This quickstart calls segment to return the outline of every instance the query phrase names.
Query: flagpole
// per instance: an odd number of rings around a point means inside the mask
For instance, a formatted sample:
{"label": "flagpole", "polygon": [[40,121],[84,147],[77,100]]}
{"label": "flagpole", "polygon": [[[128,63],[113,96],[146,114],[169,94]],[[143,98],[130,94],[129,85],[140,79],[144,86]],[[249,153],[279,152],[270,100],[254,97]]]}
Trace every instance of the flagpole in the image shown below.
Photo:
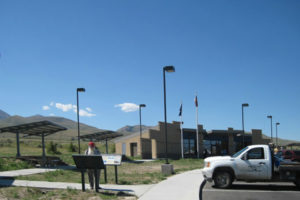
{"label": "flagpole", "polygon": [[196,133],[197,147],[197,158],[199,158],[199,143],[198,128],[198,107],[197,94],[196,97],[195,101],[196,105]]}
{"label": "flagpole", "polygon": [[[182,158],[184,158],[183,147],[183,129],[182,124],[183,126],[182,115],[182,111],[180,116],[181,120],[181,125],[180,123],[181,131],[181,150]],[[182,102],[181,105],[182,107]]]}

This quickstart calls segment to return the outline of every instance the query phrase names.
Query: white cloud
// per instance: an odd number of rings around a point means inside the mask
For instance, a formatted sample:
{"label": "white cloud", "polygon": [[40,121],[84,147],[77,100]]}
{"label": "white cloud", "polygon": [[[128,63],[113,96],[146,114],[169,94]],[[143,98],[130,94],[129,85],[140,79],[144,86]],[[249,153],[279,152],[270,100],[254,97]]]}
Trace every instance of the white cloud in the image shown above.
{"label": "white cloud", "polygon": [[[72,104],[69,104],[57,103],[52,102],[48,105],[53,106],[54,106],[58,109],[64,111],[62,112],[66,112],[73,111],[75,113],[77,113],[77,106]],[[93,113],[92,112],[91,114],[92,110],[90,107],[86,107],[86,110],[82,109],[80,109],[79,114],[80,116],[87,117],[92,117],[97,115]],[[43,110],[48,110],[51,108],[48,106],[43,106]],[[50,115],[51,116],[55,116],[52,112]]]}
{"label": "white cloud", "polygon": [[116,107],[120,107],[122,111],[127,112],[134,112],[138,110],[139,108],[139,106],[133,103],[121,103],[123,104],[118,104],[114,106]]}
{"label": "white cloud", "polygon": [[44,110],[50,110],[50,107],[46,105],[41,108]]}
{"label": "white cloud", "polygon": [[55,116],[55,114],[54,113],[50,113],[49,116]]}
{"label": "white cloud", "polygon": [[56,108],[57,108],[63,111],[64,112],[68,112],[69,110],[73,109],[74,105],[70,104],[67,104],[57,103],[55,104]]}
{"label": "white cloud", "polygon": [[90,113],[88,111],[81,109],[80,108],[79,115],[82,116],[91,117],[96,116],[96,114]]}

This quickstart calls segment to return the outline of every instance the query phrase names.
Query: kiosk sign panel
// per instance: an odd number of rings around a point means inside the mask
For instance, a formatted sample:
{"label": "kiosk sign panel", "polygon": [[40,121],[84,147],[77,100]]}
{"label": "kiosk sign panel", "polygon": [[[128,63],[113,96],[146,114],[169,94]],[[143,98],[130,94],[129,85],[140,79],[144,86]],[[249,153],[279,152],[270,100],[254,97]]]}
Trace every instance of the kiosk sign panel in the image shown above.
{"label": "kiosk sign panel", "polygon": [[121,165],[122,156],[117,154],[102,154],[102,157],[104,165],[113,165],[118,166],[116,165]]}

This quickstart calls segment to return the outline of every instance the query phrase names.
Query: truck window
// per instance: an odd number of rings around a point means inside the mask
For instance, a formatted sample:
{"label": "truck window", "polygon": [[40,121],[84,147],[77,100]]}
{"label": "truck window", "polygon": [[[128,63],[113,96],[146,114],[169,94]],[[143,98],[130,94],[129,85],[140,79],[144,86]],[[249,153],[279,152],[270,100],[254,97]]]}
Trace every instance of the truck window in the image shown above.
{"label": "truck window", "polygon": [[246,147],[244,148],[233,155],[232,157],[235,158],[242,154],[242,153],[248,149],[248,147]]}
{"label": "truck window", "polygon": [[264,159],[264,149],[260,147],[261,148],[257,148],[251,149],[249,152],[248,150],[247,157],[248,160],[253,159]]}

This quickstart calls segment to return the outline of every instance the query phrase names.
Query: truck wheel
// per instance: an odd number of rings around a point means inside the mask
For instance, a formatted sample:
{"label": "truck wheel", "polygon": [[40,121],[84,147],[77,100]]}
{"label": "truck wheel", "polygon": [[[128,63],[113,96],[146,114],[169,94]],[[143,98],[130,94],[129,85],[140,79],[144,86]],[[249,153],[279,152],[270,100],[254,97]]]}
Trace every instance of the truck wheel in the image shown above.
{"label": "truck wheel", "polygon": [[232,176],[229,172],[223,171],[219,171],[221,172],[217,172],[214,177],[214,182],[216,187],[219,188],[229,188],[231,186],[233,179],[232,181]]}

